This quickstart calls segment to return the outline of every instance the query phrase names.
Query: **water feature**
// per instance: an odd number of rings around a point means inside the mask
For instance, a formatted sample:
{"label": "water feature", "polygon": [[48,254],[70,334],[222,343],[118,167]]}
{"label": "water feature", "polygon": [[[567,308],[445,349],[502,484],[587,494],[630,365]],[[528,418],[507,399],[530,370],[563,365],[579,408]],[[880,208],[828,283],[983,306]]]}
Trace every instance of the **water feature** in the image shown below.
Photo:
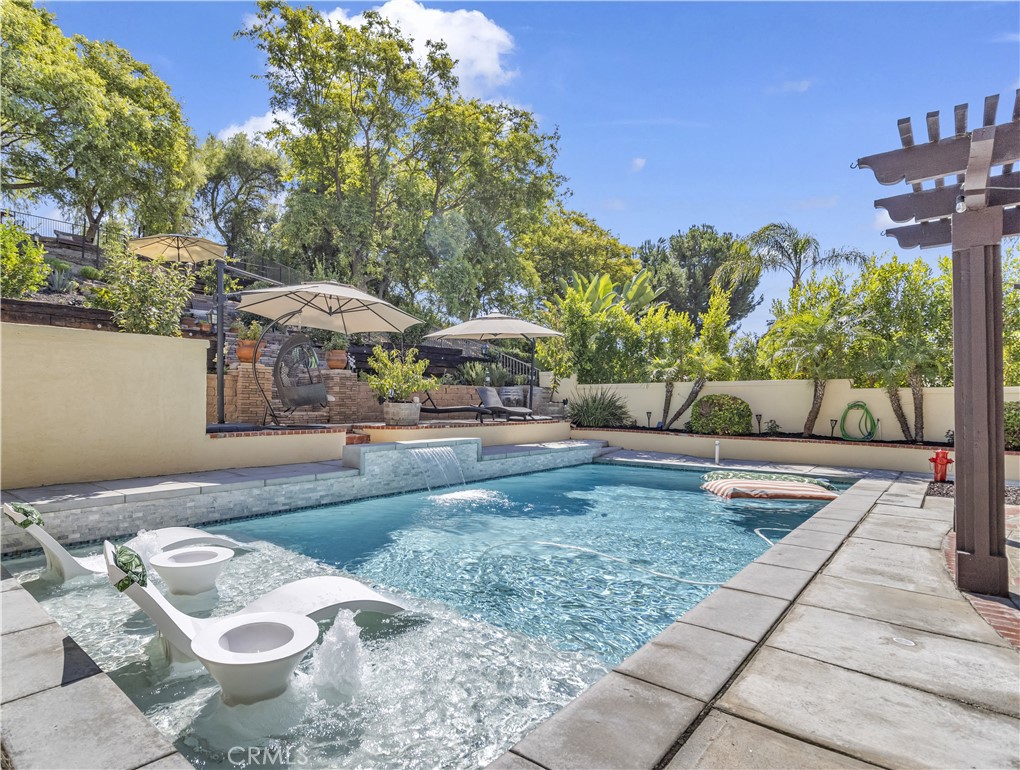
{"label": "water feature", "polygon": [[422,476],[429,491],[435,488],[459,484],[463,486],[466,482],[460,462],[452,447],[448,446],[438,446],[436,447],[418,447],[405,450],[409,453]]}
{"label": "water feature", "polygon": [[[219,579],[217,616],[239,609],[271,588],[307,575],[350,573],[399,599],[410,611],[379,626],[358,629],[347,615],[337,620],[301,665],[289,692],[271,702],[228,708],[221,703],[215,683],[203,670],[174,671],[152,654],[153,626],[99,576],[60,587],[32,581],[41,562],[21,559],[5,562],[64,627],[193,763],[202,768],[233,767],[250,750],[261,764],[267,756],[289,756],[290,763],[310,767],[475,767],[488,763],[770,546],[762,536],[793,528],[822,505],[812,501],[725,500],[700,491],[698,474],[639,468],[583,467],[259,518],[211,528],[218,533],[257,539],[253,552],[235,557]],[[78,556],[99,550],[93,546],[74,550]]]}

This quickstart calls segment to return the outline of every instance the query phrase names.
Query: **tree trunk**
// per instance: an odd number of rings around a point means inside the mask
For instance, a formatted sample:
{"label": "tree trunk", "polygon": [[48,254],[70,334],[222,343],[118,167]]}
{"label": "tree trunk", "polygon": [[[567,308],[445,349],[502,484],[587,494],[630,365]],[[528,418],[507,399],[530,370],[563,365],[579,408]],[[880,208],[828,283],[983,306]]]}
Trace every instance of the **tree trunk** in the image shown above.
{"label": "tree trunk", "polygon": [[663,429],[665,429],[674,390],[674,382],[668,379],[665,383],[665,392],[664,405],[661,423]]}
{"label": "tree trunk", "polygon": [[815,423],[816,423],[824,397],[827,380],[814,380],[814,391],[812,404],[805,423],[802,436],[807,439],[812,435]]}
{"label": "tree trunk", "polygon": [[679,418],[695,401],[706,383],[707,378],[699,377],[694,382],[691,390],[684,402],[665,425],[664,428],[669,429]]}
{"label": "tree trunk", "polygon": [[924,438],[923,393],[923,381],[920,372],[916,369],[911,369],[907,378],[911,391],[914,410],[914,439],[916,443],[924,443]]}
{"label": "tree trunk", "polygon": [[896,417],[905,440],[909,441],[913,441],[913,436],[903,408],[898,386],[886,386],[885,390],[889,399],[893,412]]}

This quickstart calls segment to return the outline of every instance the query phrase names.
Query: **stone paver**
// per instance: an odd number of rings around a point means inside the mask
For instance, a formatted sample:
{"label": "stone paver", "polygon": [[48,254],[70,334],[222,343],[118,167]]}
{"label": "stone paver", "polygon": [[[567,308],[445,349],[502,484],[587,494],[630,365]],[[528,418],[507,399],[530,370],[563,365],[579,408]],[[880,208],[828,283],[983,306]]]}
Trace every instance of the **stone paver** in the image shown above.
{"label": "stone paver", "polygon": [[765,646],[760,650],[717,704],[719,709],[801,739],[886,767],[956,768],[965,765],[977,768],[1017,767],[1017,739],[1020,721],[925,692]]}
{"label": "stone paver", "polygon": [[27,629],[54,623],[52,619],[28,592],[16,586],[13,590],[6,590],[0,594],[0,632],[4,635]]}
{"label": "stone paver", "polygon": [[1007,646],[988,624],[983,622],[967,601],[960,596],[949,598],[914,592],[882,585],[819,575],[799,598],[799,603],[882,620],[920,630],[1002,646]]}
{"label": "stone paver", "polygon": [[52,687],[66,686],[72,682],[100,673],[100,669],[92,660],[56,623],[51,622],[45,625],[5,634],[2,641],[3,704]]}
{"label": "stone paver", "polygon": [[830,518],[820,518],[817,516],[813,516],[798,527],[799,530],[806,530],[826,532],[846,536],[858,525],[857,521],[851,520],[842,520]]}
{"label": "stone paver", "polygon": [[[179,753],[175,753],[171,755],[142,766],[139,770],[194,770],[194,766],[189,762]],[[521,768],[521,770],[527,770],[527,768]]]}
{"label": "stone paver", "polygon": [[1020,658],[1012,649],[944,636],[845,613],[808,606],[799,606],[794,608],[767,642],[769,646],[979,706],[1008,715],[1016,715],[1020,709]]}
{"label": "stone paver", "polygon": [[106,676],[91,676],[62,687],[56,687],[4,704],[3,741],[16,768],[102,768],[106,770],[131,770],[171,755],[173,751],[153,725],[142,717],[127,696]]}
{"label": "stone paver", "polygon": [[787,545],[794,545],[802,547],[819,549],[830,553],[836,550],[846,537],[837,533],[830,533],[817,530],[803,530],[799,527],[782,538],[780,542]]}
{"label": "stone paver", "polygon": [[952,524],[952,512],[941,508],[931,507],[915,507],[882,503],[881,502],[872,509],[873,514],[930,520]]}
{"label": "stone paver", "polygon": [[851,538],[839,551],[824,571],[826,575],[851,579],[950,598],[960,595],[944,569],[941,553],[935,550],[906,545]]}
{"label": "stone paver", "polygon": [[42,513],[116,504],[125,502],[125,495],[93,484],[82,483],[78,484],[64,484],[35,488],[27,488],[6,490],[18,500],[32,504]]}
{"label": "stone paver", "polygon": [[513,748],[514,752],[550,770],[570,769],[583,770],[618,770],[622,768],[651,768],[662,758],[703,707],[701,702],[617,673],[611,672],[554,716],[540,725]]}
{"label": "stone paver", "polygon": [[789,605],[789,601],[779,598],[724,588],[720,588],[681,617],[680,622],[707,628],[754,642],[759,641],[770,629]]}
{"label": "stone paver", "polygon": [[741,638],[686,623],[675,623],[616,667],[616,671],[706,702],[713,698],[753,648],[755,643]]}
{"label": "stone paver", "polygon": [[540,766],[511,751],[505,753],[491,763],[486,766],[486,770],[543,770]]}
{"label": "stone paver", "polygon": [[825,768],[833,770],[848,768],[870,768],[874,766],[834,752],[795,739],[744,720],[713,710],[692,734],[667,766],[665,770],[680,770],[693,767],[716,768],[773,768],[777,769],[804,768]]}
{"label": "stone paver", "polygon": [[770,564],[776,566],[805,570],[813,573],[821,567],[830,556],[829,552],[823,551],[813,548],[805,548],[798,546],[779,543],[755,560],[755,563]]}
{"label": "stone paver", "polygon": [[939,520],[912,518],[871,513],[855,532],[854,537],[931,548],[940,548],[948,528],[946,524]]}
{"label": "stone paver", "polygon": [[782,599],[791,600],[796,597],[812,578],[812,573],[805,571],[756,562],[752,562],[726,583],[726,588],[771,596]]}

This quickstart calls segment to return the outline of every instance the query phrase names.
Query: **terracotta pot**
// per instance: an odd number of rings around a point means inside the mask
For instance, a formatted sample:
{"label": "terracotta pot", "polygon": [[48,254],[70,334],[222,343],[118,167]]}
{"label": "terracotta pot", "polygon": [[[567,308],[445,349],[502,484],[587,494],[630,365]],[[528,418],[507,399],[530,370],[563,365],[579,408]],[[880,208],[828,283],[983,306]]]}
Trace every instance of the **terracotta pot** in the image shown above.
{"label": "terracotta pot", "polygon": [[325,352],[327,367],[330,369],[346,369],[348,364],[348,355],[346,350],[331,350]]}
{"label": "terracotta pot", "polygon": [[211,322],[199,322],[198,325],[199,330],[203,332],[208,333],[212,331],[212,326]]}
{"label": "terracotta pot", "polygon": [[[252,363],[255,358],[255,348],[257,340],[238,340],[236,346],[236,354],[239,361],[243,363]],[[265,346],[264,341],[259,347],[258,355],[260,358]]]}
{"label": "terracotta pot", "polygon": [[418,424],[420,412],[420,403],[412,403],[384,402],[382,406],[383,416],[385,424],[389,426],[413,426]]}

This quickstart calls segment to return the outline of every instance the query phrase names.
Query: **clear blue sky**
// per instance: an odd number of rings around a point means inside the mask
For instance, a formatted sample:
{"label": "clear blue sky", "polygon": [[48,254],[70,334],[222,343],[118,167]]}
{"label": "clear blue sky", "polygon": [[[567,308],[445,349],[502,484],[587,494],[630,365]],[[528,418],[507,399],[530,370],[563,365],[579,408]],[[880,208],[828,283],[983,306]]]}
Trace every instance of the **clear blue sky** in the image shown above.
{"label": "clear blue sky", "polygon": [[[1008,119],[1020,77],[1020,5],[1014,2],[881,2],[877,3],[509,2],[387,0],[384,8],[416,37],[442,35],[462,61],[461,80],[472,95],[511,102],[536,112],[544,130],[560,129],[558,169],[573,192],[569,206],[584,211],[631,246],[704,223],[741,235],[772,221],[787,221],[819,238],[823,249],[845,245],[880,254],[895,249],[895,240],[879,235],[888,224],[873,207],[873,200],[909,189],[879,186],[871,172],[849,168],[858,157],[899,147],[896,119],[910,116],[917,141],[925,141],[925,113],[941,110],[944,136],[950,133],[953,105],[971,104],[971,126],[978,125],[985,95],[1001,94],[998,122]],[[268,113],[267,89],[251,76],[262,71],[262,58],[249,41],[232,39],[254,8],[253,3],[47,2],[65,32],[112,40],[149,64],[170,84],[197,136],[220,133]],[[314,3],[326,13],[340,7],[347,18],[381,3]],[[786,293],[786,280],[778,277],[761,283],[767,297]],[[761,332],[768,301],[743,326]],[[931,261],[942,252],[913,252]]]}

